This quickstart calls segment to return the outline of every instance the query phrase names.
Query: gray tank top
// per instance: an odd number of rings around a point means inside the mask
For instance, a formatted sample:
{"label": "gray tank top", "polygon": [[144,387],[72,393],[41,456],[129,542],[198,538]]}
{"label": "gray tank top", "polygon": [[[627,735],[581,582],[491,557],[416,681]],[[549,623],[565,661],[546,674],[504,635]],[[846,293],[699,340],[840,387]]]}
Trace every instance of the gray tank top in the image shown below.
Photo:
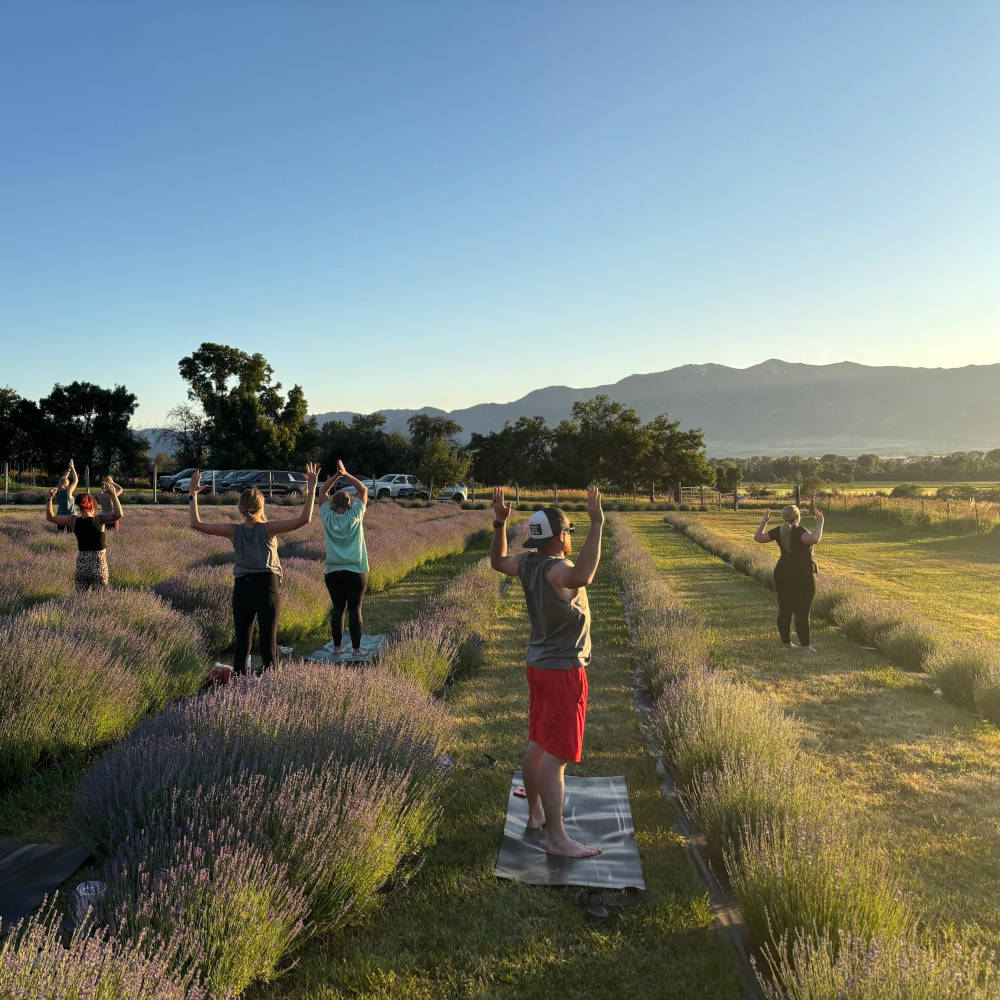
{"label": "gray tank top", "polygon": [[562,599],[548,582],[547,575],[552,565],[562,560],[542,553],[531,553],[518,562],[518,575],[524,591],[531,626],[526,662],[531,667],[565,670],[588,666],[591,656],[590,615],[586,589],[581,587],[574,598],[568,602]]}
{"label": "gray tank top", "polygon": [[241,524],[234,525],[233,544],[236,556],[234,567],[234,576],[238,578],[249,574],[266,572],[281,576],[281,567],[278,554],[276,537],[269,537],[265,523],[256,523],[251,525]]}

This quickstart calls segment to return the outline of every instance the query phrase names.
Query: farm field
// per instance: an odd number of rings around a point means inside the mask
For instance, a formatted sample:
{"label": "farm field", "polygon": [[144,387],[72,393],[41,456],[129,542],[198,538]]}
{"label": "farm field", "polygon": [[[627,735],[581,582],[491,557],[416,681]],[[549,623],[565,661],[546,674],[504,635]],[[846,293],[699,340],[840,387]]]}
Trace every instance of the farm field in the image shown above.
{"label": "farm field", "polygon": [[[624,514],[675,590],[712,630],[711,658],[714,667],[732,671],[768,693],[804,724],[804,747],[818,765],[838,809],[853,811],[884,847],[922,925],[935,932],[955,931],[964,940],[992,945],[1000,929],[996,887],[1000,879],[1000,806],[996,794],[1000,773],[1000,729],[970,713],[931,696],[930,687],[920,675],[904,672],[814,618],[815,642],[820,652],[812,657],[780,648],[775,633],[775,596],[758,582],[738,572],[663,523],[658,515]],[[936,599],[945,605],[949,579],[962,573],[963,560],[956,555],[942,563]],[[833,537],[824,537],[823,567],[832,562]],[[727,530],[742,532],[752,520],[738,515]],[[703,516],[715,527],[721,520],[717,515]],[[891,543],[905,550],[903,538]]]}
{"label": "farm field", "polygon": [[[595,615],[595,666],[591,674],[591,705],[584,761],[573,773],[626,775],[648,885],[656,892],[656,901],[607,926],[590,924],[572,901],[574,889],[548,890],[497,881],[492,874],[501,829],[510,770],[520,765],[527,698],[522,665],[527,629],[519,587],[509,587],[485,639],[482,668],[451,686],[444,704],[452,732],[445,747],[456,762],[435,840],[361,919],[311,941],[295,954],[295,968],[269,985],[251,986],[244,995],[257,998],[410,997],[554,997],[597,990],[653,995],[664,981],[673,983],[676,997],[735,999],[740,993],[725,942],[713,930],[705,896],[694,877],[659,791],[659,780],[642,745],[631,707],[631,672],[613,575],[607,568],[590,591]],[[370,548],[400,564],[365,602],[365,630],[378,633],[426,615],[444,588],[484,559],[483,512],[387,508],[370,516]],[[187,531],[185,510],[156,511],[132,508],[120,534],[109,539],[109,566],[131,593],[143,593],[163,580],[206,569],[226,576],[226,546]],[[78,785],[103,744],[45,763],[0,795],[0,836],[26,840],[71,840]],[[7,589],[8,614],[34,610],[71,589],[74,544],[25,513],[0,516],[0,539],[10,564],[21,567],[20,583],[34,587],[26,604]],[[292,589],[288,613],[304,623],[292,657],[311,651],[329,639],[322,614],[319,628],[306,627],[317,619],[300,608],[326,600],[322,587],[321,538],[314,524],[280,546]],[[212,597],[207,610],[228,629],[227,608]],[[419,546],[402,552],[399,527],[419,535]],[[294,574],[318,576],[319,588],[296,582]],[[496,768],[478,769],[486,752],[498,760]],[[205,662],[226,653],[205,648]],[[475,576],[466,587],[481,587]]]}
{"label": "farm field", "polygon": [[[953,535],[895,524],[885,520],[843,514],[835,509],[828,510],[823,539],[815,555],[820,568],[817,584],[822,589],[824,573],[858,578],[869,590],[913,609],[945,635],[961,638],[1000,638],[1000,533]],[[702,520],[712,531],[728,539],[753,544],[752,537],[761,515],[758,511],[724,511],[688,515]],[[780,522],[780,508],[772,510],[771,527]],[[811,528],[812,520],[803,507],[803,524]]]}

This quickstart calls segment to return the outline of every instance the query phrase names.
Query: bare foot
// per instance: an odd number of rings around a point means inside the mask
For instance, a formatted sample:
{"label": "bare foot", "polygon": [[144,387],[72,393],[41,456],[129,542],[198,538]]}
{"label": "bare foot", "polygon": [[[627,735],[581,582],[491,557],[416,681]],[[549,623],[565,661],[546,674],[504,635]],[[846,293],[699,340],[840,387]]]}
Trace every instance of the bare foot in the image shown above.
{"label": "bare foot", "polygon": [[565,835],[560,838],[555,838],[550,835],[548,839],[546,851],[548,854],[582,859],[596,856],[601,853],[600,849],[581,844]]}
{"label": "bare foot", "polygon": [[343,651],[342,646],[333,646],[332,651],[334,655],[340,655]]}
{"label": "bare foot", "polygon": [[529,816],[526,825],[526,830],[538,830],[545,826],[545,816],[543,807],[539,801],[536,807],[529,809]]}

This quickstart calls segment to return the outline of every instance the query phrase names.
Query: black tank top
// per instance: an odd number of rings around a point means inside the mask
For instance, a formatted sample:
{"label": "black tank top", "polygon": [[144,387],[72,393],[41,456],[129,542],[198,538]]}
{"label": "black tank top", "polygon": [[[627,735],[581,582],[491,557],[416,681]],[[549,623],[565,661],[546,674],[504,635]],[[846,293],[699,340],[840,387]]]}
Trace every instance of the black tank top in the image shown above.
{"label": "black tank top", "polygon": [[773,540],[777,541],[781,552],[777,565],[807,574],[813,574],[812,546],[806,544],[801,540],[806,530],[800,525],[792,525],[787,550],[782,546],[780,526],[770,529],[767,533]]}
{"label": "black tank top", "polygon": [[94,517],[77,517],[74,526],[74,531],[78,544],[79,551],[102,551],[106,549],[106,532],[99,527]]}

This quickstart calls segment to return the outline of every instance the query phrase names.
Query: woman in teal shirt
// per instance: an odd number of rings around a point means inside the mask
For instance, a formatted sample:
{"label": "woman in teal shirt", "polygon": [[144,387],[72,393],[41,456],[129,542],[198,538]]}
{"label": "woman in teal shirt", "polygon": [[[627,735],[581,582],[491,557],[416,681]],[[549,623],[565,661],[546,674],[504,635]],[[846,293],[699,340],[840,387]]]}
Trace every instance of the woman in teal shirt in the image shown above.
{"label": "woman in teal shirt", "polygon": [[367,585],[369,568],[363,526],[368,494],[367,487],[358,479],[346,471],[342,461],[338,460],[336,472],[323,484],[322,491],[325,496],[339,478],[344,478],[356,491],[358,496],[354,497],[341,488],[320,505],[320,514],[324,529],[326,552],[324,569],[326,585],[332,601],[331,623],[334,655],[342,652],[343,618],[346,609],[354,659],[364,659],[361,647],[362,621],[362,602]]}

